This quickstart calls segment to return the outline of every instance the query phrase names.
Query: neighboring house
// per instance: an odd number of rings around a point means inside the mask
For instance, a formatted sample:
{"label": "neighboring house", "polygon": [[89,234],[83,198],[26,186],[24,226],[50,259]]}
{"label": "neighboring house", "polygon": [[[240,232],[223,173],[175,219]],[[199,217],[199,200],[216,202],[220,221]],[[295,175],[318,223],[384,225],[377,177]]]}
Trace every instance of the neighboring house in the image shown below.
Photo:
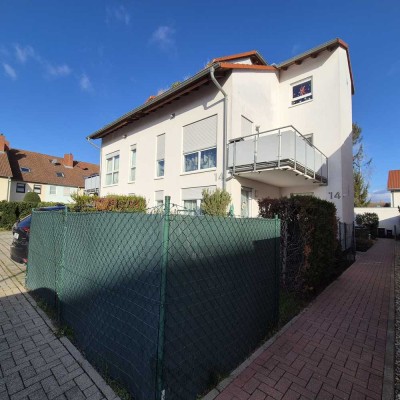
{"label": "neighboring house", "polygon": [[215,59],[197,74],[157,96],[151,96],[146,103],[88,136],[88,140],[101,139],[101,196],[110,193],[144,195],[152,205],[160,205],[165,195],[171,196],[171,201],[187,208],[200,206],[203,188],[226,188],[231,194],[235,214],[254,217],[258,215],[257,200],[265,197],[276,198],[285,196],[311,194],[335,203],[340,220],[351,224],[353,220],[352,128],[352,96],[354,89],[348,47],[341,39],[335,39],[279,64],[268,64],[256,50]]}
{"label": "neighboring house", "polygon": [[391,193],[391,207],[396,207],[400,206],[400,170],[390,170],[388,174],[388,183],[387,185],[388,191],[392,192]]}
{"label": "neighboring house", "polygon": [[91,195],[99,195],[100,189],[100,179],[99,172],[95,174],[87,177],[85,177],[84,188],[84,194]]}
{"label": "neighboring house", "polygon": [[70,195],[74,192],[82,193],[84,186],[84,178],[99,171],[98,165],[73,160],[73,154],[65,154],[64,157],[57,157],[29,151],[10,148],[9,144],[4,135],[0,135],[0,200],[15,201],[22,201],[27,192],[35,192],[39,194],[41,201],[52,202],[60,202],[67,203],[72,201]]}

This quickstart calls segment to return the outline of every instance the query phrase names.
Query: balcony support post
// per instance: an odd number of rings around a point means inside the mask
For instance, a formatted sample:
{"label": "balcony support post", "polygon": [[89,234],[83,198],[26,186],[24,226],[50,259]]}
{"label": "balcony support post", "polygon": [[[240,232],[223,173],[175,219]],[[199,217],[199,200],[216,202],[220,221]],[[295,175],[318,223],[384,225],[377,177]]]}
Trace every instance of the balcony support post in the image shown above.
{"label": "balcony support post", "polygon": [[278,144],[278,167],[280,170],[281,164],[281,144],[282,146],[281,139],[281,129],[279,129],[278,132],[278,139],[279,137]]}

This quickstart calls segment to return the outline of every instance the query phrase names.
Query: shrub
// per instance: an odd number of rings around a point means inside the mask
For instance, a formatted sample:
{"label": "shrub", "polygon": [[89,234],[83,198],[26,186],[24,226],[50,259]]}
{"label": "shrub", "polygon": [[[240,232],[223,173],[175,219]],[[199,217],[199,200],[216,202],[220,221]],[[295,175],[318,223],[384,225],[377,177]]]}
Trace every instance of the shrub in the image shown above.
{"label": "shrub", "polygon": [[367,228],[373,239],[377,237],[377,232],[379,224],[379,218],[377,214],[375,213],[365,213],[361,214],[357,214],[356,217],[356,221],[357,225]]}
{"label": "shrub", "polygon": [[73,211],[95,211],[95,203],[98,198],[97,196],[94,196],[82,194],[81,195],[76,192],[71,194],[71,197],[74,201],[74,205],[71,207]]}
{"label": "shrub", "polygon": [[38,205],[34,203],[22,202],[14,202],[0,201],[0,227],[6,229],[11,229],[14,223],[19,219],[21,219],[30,214],[33,208],[34,208]]}
{"label": "shrub", "polygon": [[336,273],[335,262],[338,251],[336,208],[333,203],[310,196],[295,196],[288,198],[259,200],[260,216],[267,218],[272,218],[277,214],[281,220],[282,233],[281,237],[283,257],[286,261],[286,271],[287,275],[284,282],[289,290],[300,290],[304,293],[314,293],[329,282]]}
{"label": "shrub", "polygon": [[207,188],[202,191],[203,200],[202,198],[201,209],[202,213],[206,215],[219,216],[227,216],[227,209],[231,201],[231,196],[227,191],[219,189],[214,190],[216,191],[210,192]]}
{"label": "shrub", "polygon": [[94,198],[94,206],[97,211],[113,211],[136,212],[145,212],[147,206],[145,197],[133,195],[128,196],[124,195],[109,195],[105,197]]}
{"label": "shrub", "polygon": [[359,251],[364,252],[368,250],[374,243],[371,239],[361,238],[356,238],[356,250]]}
{"label": "shrub", "polygon": [[23,200],[24,202],[28,202],[37,204],[41,201],[40,197],[37,193],[33,192],[30,192],[26,193]]}

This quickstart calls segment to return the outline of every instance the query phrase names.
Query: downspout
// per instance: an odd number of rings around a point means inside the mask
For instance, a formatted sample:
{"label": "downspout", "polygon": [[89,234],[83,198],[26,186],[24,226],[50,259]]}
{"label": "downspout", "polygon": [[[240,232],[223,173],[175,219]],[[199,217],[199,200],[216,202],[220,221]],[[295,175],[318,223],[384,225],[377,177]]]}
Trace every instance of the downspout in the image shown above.
{"label": "downspout", "polygon": [[11,177],[8,177],[7,192],[7,201],[10,202],[11,186]]}
{"label": "downspout", "polygon": [[93,142],[89,136],[86,138],[89,144],[96,148],[96,149],[100,150],[100,154],[99,171],[99,192],[98,194],[100,197],[101,193],[101,184],[102,166],[102,154],[101,147],[100,147]]}
{"label": "downspout", "polygon": [[227,167],[226,169],[227,163],[227,109],[228,95],[221,86],[216,79],[214,73],[215,69],[213,65],[210,69],[210,76],[213,82],[219,91],[223,94],[224,98],[223,115],[224,113],[223,120],[223,158],[222,162],[223,166],[222,177],[222,189],[226,191],[226,175]]}

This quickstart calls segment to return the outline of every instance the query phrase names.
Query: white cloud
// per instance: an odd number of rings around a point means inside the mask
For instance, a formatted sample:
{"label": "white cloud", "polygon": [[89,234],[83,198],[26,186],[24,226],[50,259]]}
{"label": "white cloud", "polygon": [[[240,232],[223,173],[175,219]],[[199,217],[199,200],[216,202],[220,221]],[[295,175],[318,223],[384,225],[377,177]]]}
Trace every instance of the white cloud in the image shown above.
{"label": "white cloud", "polygon": [[46,67],[48,74],[54,77],[63,77],[67,76],[71,73],[71,69],[68,65],[64,64],[62,65],[54,66],[50,64],[47,64],[47,67]]}
{"label": "white cloud", "polygon": [[106,13],[107,13],[106,22],[108,23],[113,20],[124,24],[128,26],[130,23],[131,18],[130,15],[126,9],[123,5],[119,5],[121,6],[111,8],[107,8]]}
{"label": "white cloud", "polygon": [[24,47],[17,44],[17,45],[14,46],[15,50],[15,55],[18,61],[22,63],[24,63],[30,58],[34,58],[40,62],[40,58],[36,55],[35,51],[32,46],[24,46]]}
{"label": "white cloud", "polygon": [[13,80],[15,80],[17,79],[17,75],[15,70],[9,64],[3,63],[3,65],[4,71],[7,76]]}
{"label": "white cloud", "polygon": [[168,26],[159,26],[153,33],[150,40],[152,43],[156,43],[160,48],[161,49],[165,51],[174,50],[175,48],[175,38],[174,40],[175,31],[172,27]]}
{"label": "white cloud", "polygon": [[375,190],[371,193],[369,193],[370,198],[372,202],[390,202],[390,192],[385,189],[381,189],[379,190]]}
{"label": "white cloud", "polygon": [[84,73],[85,74],[82,74],[79,80],[79,84],[82,90],[88,92],[92,91],[93,89],[91,82],[88,76]]}

